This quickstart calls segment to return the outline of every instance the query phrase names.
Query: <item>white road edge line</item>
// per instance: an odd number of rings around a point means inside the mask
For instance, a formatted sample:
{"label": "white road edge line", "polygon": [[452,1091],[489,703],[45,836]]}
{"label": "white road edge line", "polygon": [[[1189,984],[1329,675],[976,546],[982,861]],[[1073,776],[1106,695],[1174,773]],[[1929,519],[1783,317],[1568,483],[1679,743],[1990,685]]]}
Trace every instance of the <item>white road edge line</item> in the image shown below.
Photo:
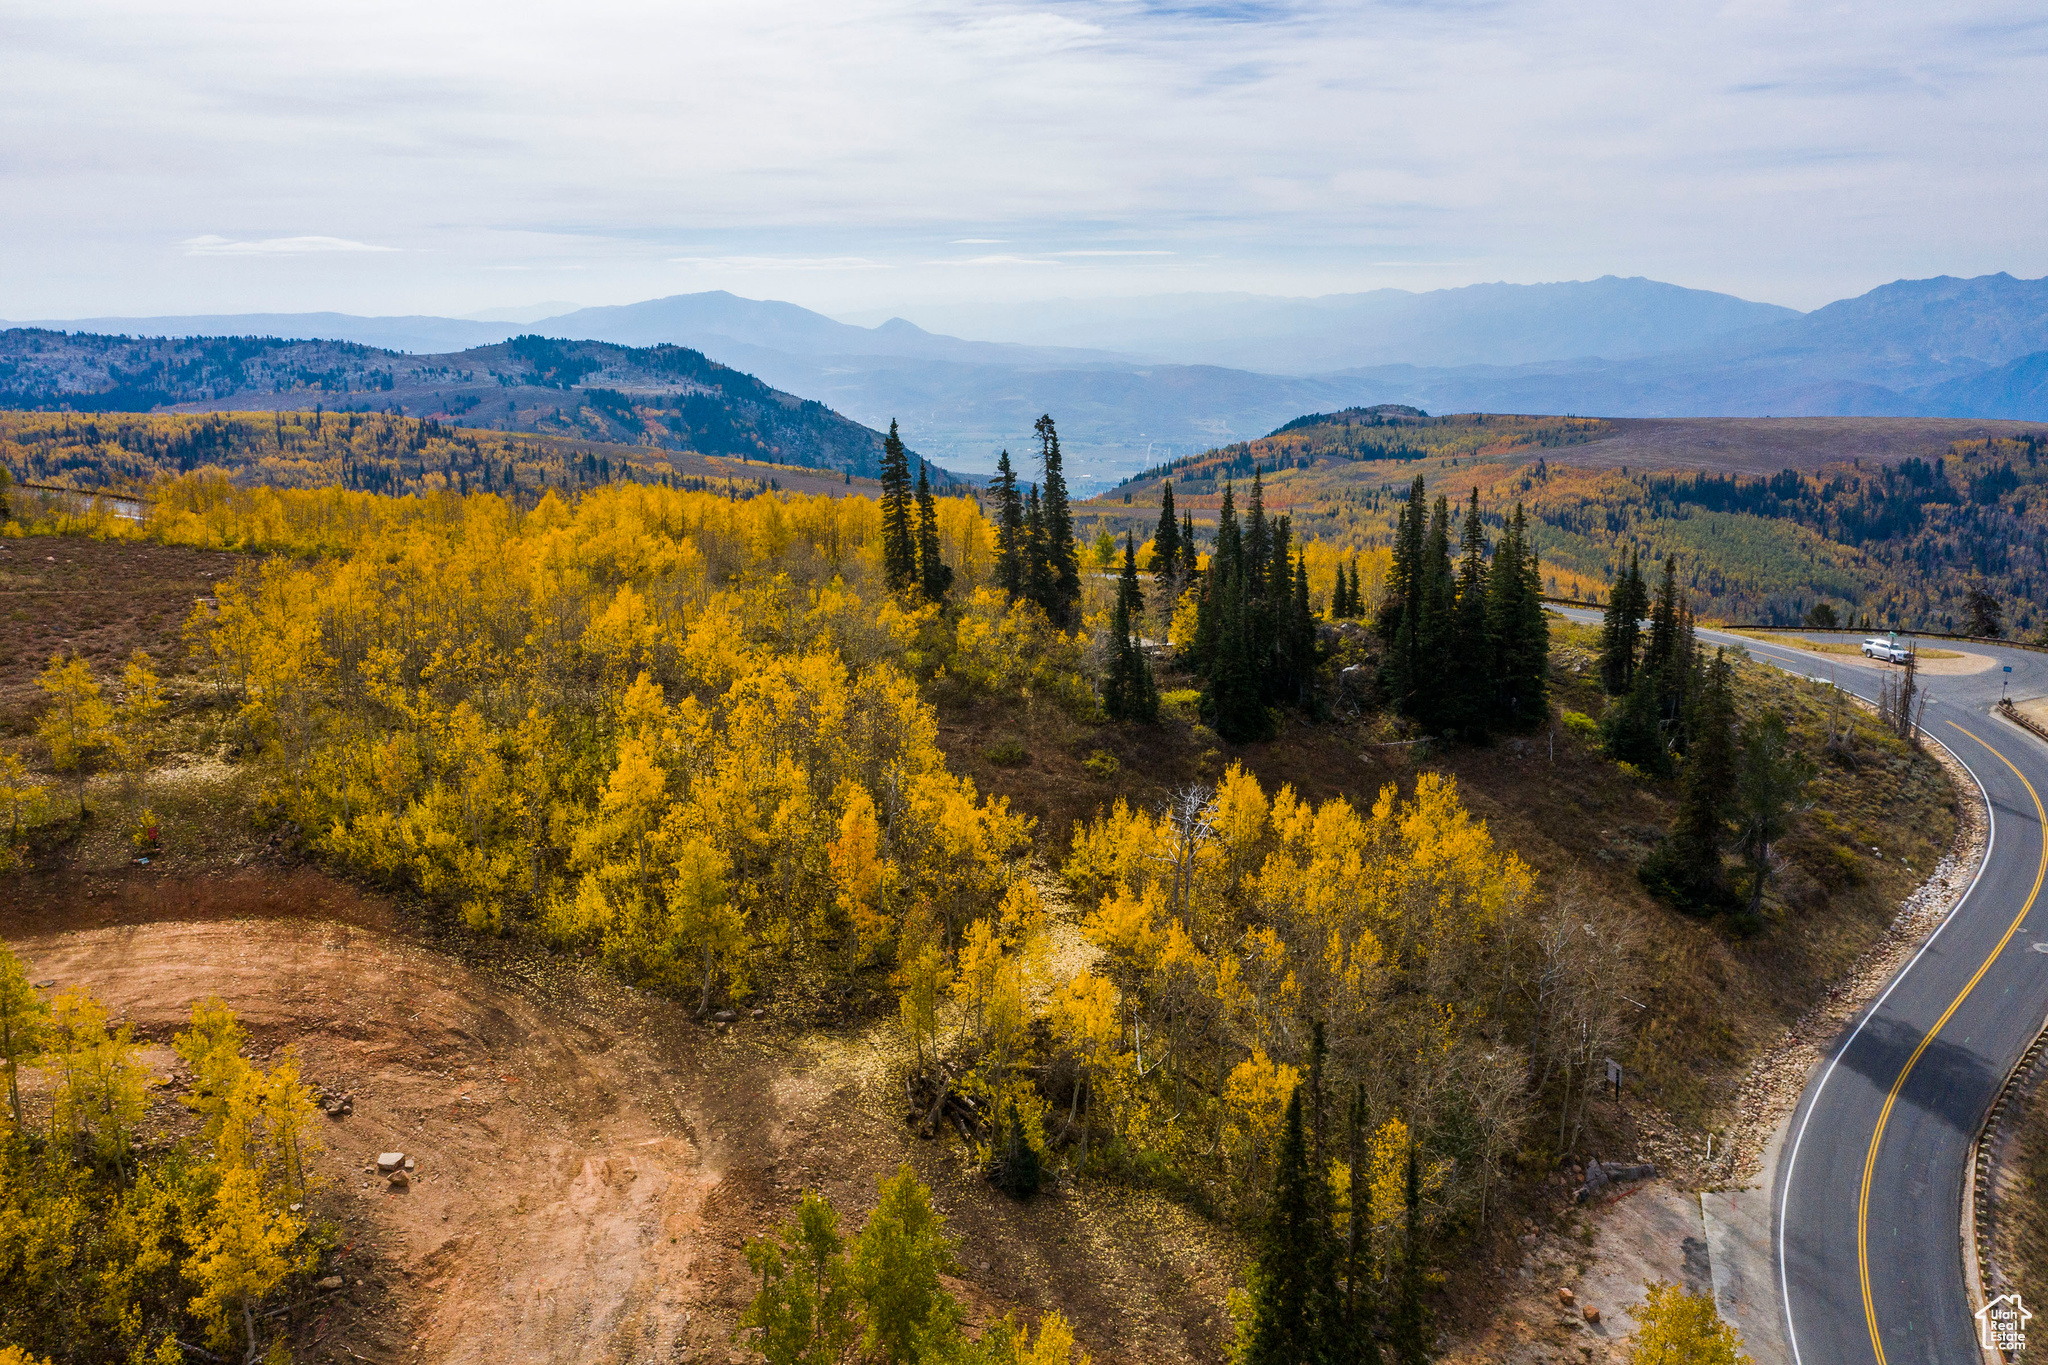
{"label": "white road edge line", "polygon": [[1955,758],[1977,784],[1987,812],[1988,829],[1985,854],[1978,871],[1960,899],[1927,940],[1865,1011],[1844,1043],[1837,1050],[1808,1101],[1787,1159],[1779,1198],[1777,1247],[1780,1271],[1780,1284],[1786,1331],[1794,1365],[1803,1365],[1794,1327],[1785,1249],[1785,1226],[1798,1154],[1807,1124],[1841,1058],[1892,993],[1965,906],[1991,863],[1996,841],[1996,815],[1986,787],[1970,765],[1942,741],[1923,729],[1922,733]]}

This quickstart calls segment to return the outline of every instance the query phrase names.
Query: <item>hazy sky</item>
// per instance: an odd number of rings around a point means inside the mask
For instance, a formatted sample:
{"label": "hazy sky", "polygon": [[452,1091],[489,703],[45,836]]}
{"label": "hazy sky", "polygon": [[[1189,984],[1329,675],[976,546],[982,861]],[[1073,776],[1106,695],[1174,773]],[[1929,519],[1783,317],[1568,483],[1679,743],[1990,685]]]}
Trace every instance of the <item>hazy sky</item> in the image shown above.
{"label": "hazy sky", "polygon": [[973,0],[728,0],[724,3],[139,2],[0,0],[8,74],[0,94],[0,317],[309,309],[453,314],[547,299],[603,304],[716,287],[841,312],[949,301],[1223,289],[1299,293],[1638,274],[1807,308],[1906,275],[2048,272],[2048,8],[2038,0],[1430,3],[978,3]]}

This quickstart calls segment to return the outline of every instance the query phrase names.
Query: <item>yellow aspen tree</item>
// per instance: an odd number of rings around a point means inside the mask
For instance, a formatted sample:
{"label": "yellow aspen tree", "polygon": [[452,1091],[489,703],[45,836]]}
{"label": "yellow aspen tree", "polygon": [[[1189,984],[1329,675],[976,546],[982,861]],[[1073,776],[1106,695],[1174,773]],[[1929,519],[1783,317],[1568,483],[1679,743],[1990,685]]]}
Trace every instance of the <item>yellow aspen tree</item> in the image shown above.
{"label": "yellow aspen tree", "polygon": [[1740,1335],[1718,1316],[1715,1304],[1710,1295],[1691,1293],[1667,1282],[1648,1286],[1645,1302],[1630,1310],[1638,1325],[1627,1358],[1629,1365],[1751,1365],[1750,1358],[1742,1352]]}
{"label": "yellow aspen tree", "polygon": [[116,712],[115,729],[121,757],[132,778],[138,781],[147,770],[153,756],[156,740],[155,728],[168,705],[161,682],[147,653],[137,648],[123,670],[123,694]]}
{"label": "yellow aspen tree", "polygon": [[29,829],[40,823],[47,809],[47,800],[44,786],[33,778],[24,762],[16,754],[0,751],[0,812],[4,812],[8,827],[6,842],[0,845],[0,872],[12,870],[24,855],[24,836]]}
{"label": "yellow aspen tree", "polygon": [[131,1135],[146,1109],[147,1071],[139,1062],[128,1024],[109,1031],[105,1006],[75,988],[59,995],[52,1008],[60,1081],[53,1099],[53,1130],[76,1142],[90,1142],[98,1159],[108,1161],[125,1179]]}
{"label": "yellow aspen tree", "polygon": [[838,835],[827,852],[837,890],[836,903],[846,922],[849,943],[847,969],[857,970],[870,952],[880,946],[892,927],[885,908],[885,894],[894,876],[894,868],[880,856],[880,831],[873,800],[864,788],[851,785],[839,823]]}
{"label": "yellow aspen tree", "polygon": [[40,1056],[52,1030],[50,1009],[32,985],[20,961],[4,944],[0,942],[0,1067],[4,1067],[7,1084],[9,1108],[15,1132],[22,1131],[23,1115],[18,1080],[19,1065]]}
{"label": "yellow aspen tree", "polygon": [[291,1251],[304,1228],[300,1218],[266,1199],[258,1173],[247,1166],[227,1170],[200,1229],[193,1254],[182,1266],[185,1277],[201,1291],[189,1301],[190,1312],[208,1322],[208,1344],[221,1351],[240,1343],[250,1360],[257,1354],[257,1307],[295,1269]]}
{"label": "yellow aspen tree", "polygon": [[85,815],[85,785],[92,766],[106,749],[112,736],[113,716],[86,661],[78,654],[54,656],[37,681],[49,700],[38,729],[57,771],[74,774],[80,817]]}

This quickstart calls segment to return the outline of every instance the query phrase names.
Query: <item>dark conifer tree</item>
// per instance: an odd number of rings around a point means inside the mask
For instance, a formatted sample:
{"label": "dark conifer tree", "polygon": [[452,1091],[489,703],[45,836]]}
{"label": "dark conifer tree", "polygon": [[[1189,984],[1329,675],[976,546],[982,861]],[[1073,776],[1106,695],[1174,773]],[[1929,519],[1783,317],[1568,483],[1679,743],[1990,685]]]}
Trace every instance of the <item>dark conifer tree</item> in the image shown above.
{"label": "dark conifer tree", "polygon": [[1179,546],[1182,559],[1182,572],[1186,578],[1191,579],[1200,571],[1199,552],[1192,520],[1192,513],[1183,513],[1182,528]]}
{"label": "dark conifer tree", "polygon": [[1328,1238],[1328,1224],[1317,1217],[1314,1190],[1317,1179],[1311,1167],[1300,1086],[1296,1088],[1287,1106],[1276,1165],[1274,1191],[1261,1232],[1253,1276],[1252,1322],[1242,1365],[1317,1365],[1324,1360],[1323,1324],[1315,1321],[1317,1245]]}
{"label": "dark conifer tree", "polygon": [[1690,748],[1681,781],[1681,800],[1671,833],[1645,861],[1638,875],[1649,889],[1678,908],[1701,915],[1733,906],[1723,867],[1726,815],[1737,787],[1739,754],[1737,746],[1731,669],[1723,651],[1717,650],[1714,659],[1703,667],[1699,690],[1690,719]]}
{"label": "dark conifer tree", "polygon": [[1226,481],[1219,508],[1216,538],[1208,571],[1202,575],[1201,588],[1197,600],[1197,613],[1193,655],[1196,671],[1206,676],[1213,670],[1221,636],[1225,588],[1240,572],[1241,537],[1235,512],[1233,485]]}
{"label": "dark conifer tree", "polygon": [[1047,545],[1045,520],[1037,487],[1034,483],[1027,488],[1024,519],[1024,557],[1025,597],[1052,615],[1047,605],[1053,601],[1055,580]]}
{"label": "dark conifer tree", "polygon": [[1604,613],[1600,644],[1600,666],[1603,689],[1610,695],[1625,694],[1633,684],[1641,636],[1641,619],[1647,607],[1647,589],[1641,577],[1638,551],[1632,549],[1627,566],[1617,568],[1617,575]]}
{"label": "dark conifer tree", "polygon": [[1404,1186],[1404,1233],[1396,1301],[1390,1324],[1391,1345],[1397,1365],[1426,1365],[1428,1357],[1426,1308],[1423,1299],[1425,1256],[1420,1208],[1420,1178],[1418,1154],[1411,1140],[1407,1153]]}
{"label": "dark conifer tree", "polygon": [[1053,419],[1047,413],[1038,419],[1034,428],[1040,439],[1043,486],[1043,536],[1051,586],[1047,598],[1041,602],[1049,618],[1063,629],[1071,629],[1076,622],[1081,594],[1078,554],[1073,535],[1073,524],[1058,437]]}
{"label": "dark conifer tree", "polygon": [[1479,509],[1478,492],[1474,486],[1462,529],[1450,652],[1452,702],[1446,720],[1463,738],[1474,739],[1484,736],[1489,729],[1496,703],[1489,612],[1487,541]]}
{"label": "dark conifer tree", "polygon": [[1154,537],[1152,566],[1156,581],[1164,585],[1177,576],[1180,568],[1180,524],[1176,517],[1171,482],[1162,483],[1162,498],[1161,513]]}
{"label": "dark conifer tree", "polygon": [[1547,713],[1548,626],[1541,599],[1540,562],[1528,539],[1525,513],[1518,503],[1489,574],[1488,629],[1494,645],[1495,717],[1504,726],[1525,728],[1540,723]]}
{"label": "dark conifer tree", "polygon": [[1157,696],[1148,661],[1141,644],[1135,637],[1135,623],[1142,611],[1142,593],[1138,582],[1134,544],[1127,532],[1124,560],[1111,622],[1110,637],[1111,656],[1103,687],[1103,707],[1111,719],[1151,722],[1157,718]]}
{"label": "dark conifer tree", "polygon": [[1365,1085],[1358,1085],[1353,1095],[1347,1125],[1347,1159],[1349,1167],[1349,1213],[1342,1279],[1344,1331],[1337,1350],[1332,1352],[1333,1360],[1343,1365],[1379,1365],[1377,1271],[1372,1243],[1375,1212],[1367,1146],[1368,1111]]}
{"label": "dark conifer tree", "polygon": [[1245,522],[1244,541],[1244,554],[1247,577],[1255,583],[1263,583],[1268,573],[1274,549],[1269,525],[1263,507],[1262,477],[1256,463]]}
{"label": "dark conifer tree", "polygon": [[882,548],[886,583],[891,592],[908,592],[918,587],[918,566],[911,507],[911,489],[906,450],[899,436],[896,422],[893,418],[885,443],[881,471]]}
{"label": "dark conifer tree", "polygon": [[932,491],[925,462],[920,460],[916,487],[918,575],[923,595],[929,602],[942,603],[950,589],[954,575],[952,568],[943,562],[935,498]]}
{"label": "dark conifer tree", "polygon": [[1013,601],[1024,595],[1027,575],[1027,537],[1023,503],[1007,449],[1000,453],[997,472],[990,485],[997,497],[997,512],[994,533],[995,581]]}
{"label": "dark conifer tree", "polygon": [[1382,684],[1398,711],[1412,715],[1416,687],[1420,680],[1417,626],[1421,610],[1421,588],[1424,581],[1425,499],[1424,479],[1417,475],[1398,514],[1390,568],[1375,627],[1386,646],[1382,661]]}
{"label": "dark conifer tree", "polygon": [[1310,602],[1305,555],[1296,560],[1284,635],[1283,660],[1288,700],[1313,715],[1319,710],[1315,685],[1316,674],[1322,662],[1322,654],[1317,635],[1317,624]]}
{"label": "dark conifer tree", "polygon": [[1449,552],[1449,513],[1447,499],[1439,495],[1431,509],[1420,562],[1413,642],[1411,694],[1408,711],[1430,729],[1444,729],[1450,700],[1445,683],[1454,664],[1449,654],[1453,639],[1455,583]]}

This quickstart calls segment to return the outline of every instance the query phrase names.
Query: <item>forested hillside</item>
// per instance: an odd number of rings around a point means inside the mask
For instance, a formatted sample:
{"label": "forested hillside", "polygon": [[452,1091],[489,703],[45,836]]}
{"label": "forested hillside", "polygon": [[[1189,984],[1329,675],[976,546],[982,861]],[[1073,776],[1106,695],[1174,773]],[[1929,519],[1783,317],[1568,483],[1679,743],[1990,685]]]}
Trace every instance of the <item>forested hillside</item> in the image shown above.
{"label": "forested hillside", "polygon": [[1573,466],[1569,448],[1598,438],[1607,425],[1592,419],[1470,415],[1430,418],[1411,409],[1379,408],[1303,418],[1265,438],[1163,466],[1080,509],[1084,524],[1151,531],[1166,481],[1179,508],[1213,520],[1222,483],[1262,473],[1267,506],[1291,517],[1295,535],[1337,552],[1311,561],[1312,587],[1327,601],[1335,560],[1358,552],[1370,571],[1386,562],[1407,487],[1420,474],[1430,490],[1461,502],[1477,489],[1481,520],[1496,537],[1520,506],[1550,595],[1599,602],[1631,553],[1651,563],[1676,554],[1681,581],[1703,616],[1766,624],[1797,624],[1822,603],[1839,619],[1901,629],[1960,631],[1973,619],[1969,594],[1980,591],[2001,604],[2003,628],[2032,635],[2043,627],[2042,592],[2048,585],[2048,430],[1953,442],[1944,455],[1880,463],[1851,456],[1809,472],[1785,471],[1767,478]]}
{"label": "forested hillside", "polygon": [[279,489],[339,488],[392,494],[494,492],[528,504],[548,489],[567,491],[613,482],[647,482],[743,497],[784,488],[814,492],[855,485],[872,490],[874,481],[840,473],[728,456],[705,456],[651,446],[595,442],[548,435],[495,432],[379,413],[279,412],[187,415],[0,413],[0,467],[18,484],[149,497],[157,483],[206,469],[240,486]]}
{"label": "forested hillside", "polygon": [[[1607,1055],[1640,1076],[1630,1103],[1705,1123],[1758,1042],[1801,1004],[1784,962],[1823,980],[1856,952],[1947,837],[1946,789],[1930,761],[1811,688],[1696,651],[1672,582],[1639,665],[1714,702],[1626,732],[1629,761],[1578,708],[1602,709],[1591,635],[1544,618],[1526,518],[1495,536],[1468,503],[1460,535],[1447,498],[1383,495],[1400,528],[1380,590],[1347,571],[1341,602],[1317,606],[1299,536],[1252,484],[1207,561],[1184,536],[1141,583],[1135,544],[1071,538],[1056,430],[1044,420],[1035,467],[995,490],[995,514],[913,482],[907,451],[888,445],[882,499],[775,492],[746,499],[621,478],[527,500],[443,483],[408,498],[346,488],[237,487],[199,470],[157,485],[146,522],[13,516],[5,538],[67,530],[117,541],[284,550],[209,585],[176,632],[182,665],[167,686],[151,657],[90,661],[24,611],[0,664],[42,694],[0,753],[15,820],[8,861],[60,863],[88,830],[135,831],[122,864],[197,844],[203,820],[256,821],[280,848],[417,904],[450,951],[527,950],[583,959],[718,1031],[762,1008],[821,1039],[875,1039],[890,1135],[929,1135],[960,1200],[1029,1197],[1056,1175],[1071,1209],[1142,1189],[1228,1229],[1294,1218],[1316,1275],[1344,1287],[1342,1320],[1289,1318],[1275,1243],[1230,1310],[1241,1333],[1382,1334],[1422,1360],[1437,1265],[1513,1254],[1522,1219],[1565,1213],[1547,1177],[1588,1144],[1648,1141],[1597,1089]],[[899,1174],[843,1267],[823,1200],[807,1194],[794,1228],[752,1244],[747,1309],[719,1326],[765,1348],[802,1292],[793,1257],[846,1280],[827,1316],[849,1333],[898,1311],[861,1269],[896,1221],[915,1223],[932,1331],[963,1359],[1022,1359],[1001,1320],[974,1335],[936,1275],[950,1256],[919,1180]],[[274,1304],[311,1276],[331,1236],[277,1181],[251,1190],[280,1254],[233,1290],[234,1314],[167,1275],[110,1317],[50,1287],[79,1317],[47,1321],[0,1294],[38,1346],[88,1328],[103,1357],[206,1330],[213,1349],[256,1355]],[[76,1187],[111,1211],[129,1208],[126,1120],[91,1118],[63,1154],[8,1187],[17,1227],[37,1226]],[[1763,833],[1738,845],[1723,826],[1751,816],[1665,778],[1672,752],[1718,753],[1746,775],[1771,753],[1843,753],[1824,774],[1788,761]],[[1243,1266],[1217,1259],[1188,1339],[1214,1359],[1230,1334],[1219,1302]],[[1450,637],[1489,641],[1453,711],[1430,692]],[[130,1039],[67,1024],[113,1076],[139,1075]],[[9,592],[61,572],[54,537],[7,561]],[[197,799],[149,770],[175,747],[181,783],[225,773],[235,797]],[[1689,901],[1645,883],[1660,848],[1683,852]],[[192,1221],[220,1220],[228,1185],[191,1187]],[[1517,734],[1545,724],[1558,705],[1562,733],[1545,758]],[[1082,1328],[1142,1356],[1094,1301]],[[1707,976],[1746,1006],[1737,1016],[1701,993]],[[162,1232],[171,1267],[198,1233]],[[1826,793],[1827,819],[1800,805],[1807,783]],[[1071,806],[1047,798],[1066,781],[1090,784]]]}
{"label": "forested hillside", "polygon": [[816,402],[802,400],[681,346],[636,348],[526,336],[453,354],[420,357],[347,343],[254,337],[136,338],[17,329],[0,332],[0,408],[81,413],[276,410],[414,416],[477,428],[540,433],[874,475],[879,468],[882,436]]}

